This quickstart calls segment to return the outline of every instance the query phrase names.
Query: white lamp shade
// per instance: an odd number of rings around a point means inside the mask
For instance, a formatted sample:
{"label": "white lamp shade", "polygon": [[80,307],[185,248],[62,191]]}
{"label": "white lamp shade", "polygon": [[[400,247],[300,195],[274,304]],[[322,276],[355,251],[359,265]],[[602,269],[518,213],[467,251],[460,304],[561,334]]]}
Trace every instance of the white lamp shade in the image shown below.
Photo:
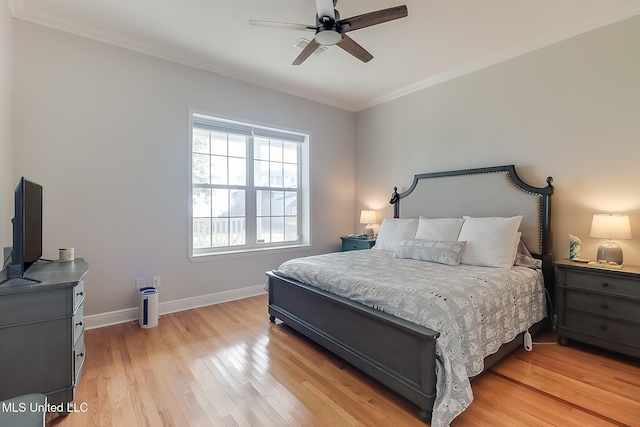
{"label": "white lamp shade", "polygon": [[376,216],[376,212],[373,210],[362,210],[361,212],[360,219],[360,223],[363,224],[372,224],[376,223],[377,219]]}
{"label": "white lamp shade", "polygon": [[612,239],[632,239],[629,216],[620,214],[594,214],[591,228],[590,237]]}

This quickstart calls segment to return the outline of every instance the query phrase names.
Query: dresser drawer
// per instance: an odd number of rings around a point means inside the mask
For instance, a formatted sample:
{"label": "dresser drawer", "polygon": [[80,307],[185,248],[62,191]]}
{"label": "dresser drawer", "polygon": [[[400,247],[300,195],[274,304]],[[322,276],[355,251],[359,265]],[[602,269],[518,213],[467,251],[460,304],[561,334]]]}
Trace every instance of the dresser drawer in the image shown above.
{"label": "dresser drawer", "polygon": [[571,310],[567,310],[565,314],[565,327],[582,333],[628,344],[640,346],[640,327],[637,325],[578,312]]}
{"label": "dresser drawer", "polygon": [[28,322],[33,322],[61,317],[71,315],[67,310],[67,292],[63,289],[52,289],[44,291],[27,292],[5,295],[0,296],[2,307],[0,311],[0,327],[17,325]]}
{"label": "dresser drawer", "polygon": [[73,386],[76,386],[80,378],[85,359],[86,351],[84,341],[84,334],[82,334],[76,343],[74,347],[73,355],[74,359],[74,371]]}
{"label": "dresser drawer", "polygon": [[566,289],[565,302],[566,307],[587,312],[619,319],[638,322],[640,328],[640,300],[636,300],[626,299],[605,294],[600,294],[577,291]]}
{"label": "dresser drawer", "polygon": [[560,283],[569,288],[573,288],[589,290],[618,295],[631,295],[640,297],[640,284],[637,278],[630,278],[615,276],[612,274],[599,274],[594,268],[584,272],[565,269],[565,281]]}
{"label": "dresser drawer", "polygon": [[82,304],[83,304],[85,297],[85,285],[84,280],[81,280],[73,289],[74,312],[77,311],[78,307]]}
{"label": "dresser drawer", "polygon": [[73,337],[73,341],[75,344],[84,331],[85,327],[84,326],[83,310],[84,304],[81,304],[77,309],[72,319],[73,323],[73,330],[74,332]]}

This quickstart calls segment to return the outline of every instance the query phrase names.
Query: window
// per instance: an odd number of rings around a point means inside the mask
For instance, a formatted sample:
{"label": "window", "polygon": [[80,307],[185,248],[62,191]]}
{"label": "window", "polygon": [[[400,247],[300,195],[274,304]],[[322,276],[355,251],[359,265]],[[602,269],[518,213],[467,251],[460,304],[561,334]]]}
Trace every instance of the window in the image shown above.
{"label": "window", "polygon": [[309,216],[307,159],[308,155],[308,135],[224,120],[200,114],[192,113],[191,118],[192,130],[191,141],[190,256],[195,257],[225,252],[234,252],[308,244]]}

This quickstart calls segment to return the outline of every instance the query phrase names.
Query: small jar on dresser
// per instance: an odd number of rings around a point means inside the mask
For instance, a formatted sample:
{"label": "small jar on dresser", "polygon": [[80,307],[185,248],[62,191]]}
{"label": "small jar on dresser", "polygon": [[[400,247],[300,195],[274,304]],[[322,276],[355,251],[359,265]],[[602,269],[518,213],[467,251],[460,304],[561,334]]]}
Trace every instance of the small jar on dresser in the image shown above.
{"label": "small jar on dresser", "polygon": [[556,297],[557,333],[560,344],[566,345],[569,339],[582,342],[640,358],[640,266],[625,265],[620,269],[612,269],[590,266],[566,259],[555,262],[556,280]]}

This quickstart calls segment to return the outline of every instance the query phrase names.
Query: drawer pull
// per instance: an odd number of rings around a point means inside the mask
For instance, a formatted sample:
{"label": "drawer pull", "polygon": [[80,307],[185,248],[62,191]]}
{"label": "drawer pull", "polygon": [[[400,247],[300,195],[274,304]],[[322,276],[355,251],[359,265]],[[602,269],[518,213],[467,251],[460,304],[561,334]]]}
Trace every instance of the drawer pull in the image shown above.
{"label": "drawer pull", "polygon": [[83,324],[82,320],[81,322],[76,323],[75,326],[82,326]]}
{"label": "drawer pull", "polygon": [[76,358],[80,358],[84,356],[84,352],[82,352],[78,354],[77,353]]}
{"label": "drawer pull", "polygon": [[82,291],[78,293],[77,292],[76,296],[83,296],[83,292]]}
{"label": "drawer pull", "polygon": [[604,282],[603,284],[602,282],[602,287],[607,287],[610,285],[606,282]]}
{"label": "drawer pull", "polygon": [[601,324],[600,327],[601,330],[606,331],[607,329],[607,325],[603,324]]}
{"label": "drawer pull", "polygon": [[601,306],[602,309],[608,309],[608,305],[605,303],[604,302]]}

